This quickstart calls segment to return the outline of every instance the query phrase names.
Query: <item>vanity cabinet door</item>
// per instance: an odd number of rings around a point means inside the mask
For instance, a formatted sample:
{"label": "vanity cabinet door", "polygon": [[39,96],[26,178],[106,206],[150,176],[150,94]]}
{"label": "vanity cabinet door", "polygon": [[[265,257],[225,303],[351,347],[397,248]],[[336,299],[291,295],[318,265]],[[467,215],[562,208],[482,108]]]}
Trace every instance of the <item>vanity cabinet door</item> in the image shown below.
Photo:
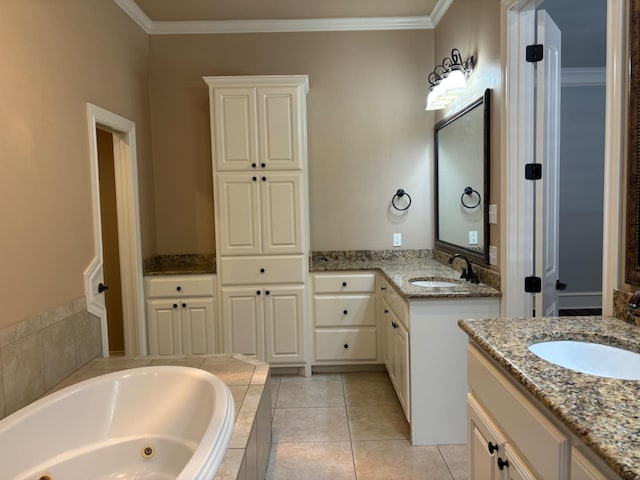
{"label": "vanity cabinet door", "polygon": [[499,454],[504,456],[505,448],[505,437],[476,399],[470,392],[467,396],[467,417],[468,427],[467,431],[468,441],[468,474],[469,480],[496,480],[501,479],[497,461]]}
{"label": "vanity cabinet door", "polygon": [[182,354],[182,334],[180,322],[180,303],[181,299],[155,299],[147,301],[147,309],[149,336],[149,349],[151,355],[173,355]]}
{"label": "vanity cabinet door", "polygon": [[260,287],[255,288],[249,287],[222,287],[222,322],[224,351],[256,356],[261,360],[265,360],[264,345],[264,332],[262,291]]}
{"label": "vanity cabinet door", "polygon": [[262,254],[300,254],[304,252],[304,245],[306,241],[303,237],[303,226],[304,222],[303,209],[303,175],[299,172],[260,172],[261,232]]}
{"label": "vanity cabinet door", "polygon": [[500,475],[500,480],[537,480],[537,477],[532,473],[518,454],[508,442],[502,447],[504,448],[503,455],[498,456],[498,467]]}
{"label": "vanity cabinet door", "polygon": [[393,311],[385,301],[381,298],[383,329],[383,358],[391,381],[399,401],[404,411],[408,421],[410,421],[410,390],[409,374],[410,370],[409,359],[409,332]]}
{"label": "vanity cabinet door", "polygon": [[295,362],[300,362],[304,360],[304,337],[303,332],[304,304],[304,285],[288,287],[267,287],[264,291],[264,313],[266,356],[266,361],[270,363]]}
{"label": "vanity cabinet door", "polygon": [[212,297],[202,299],[183,299],[180,305],[180,320],[182,332],[182,345],[183,353],[188,354],[207,354],[215,351],[215,303]]}
{"label": "vanity cabinet door", "polygon": [[247,173],[221,173],[217,175],[216,208],[218,221],[216,234],[219,238],[219,254],[226,255],[249,255],[261,253],[261,239],[260,190],[259,186],[260,178],[257,173],[245,172]]}

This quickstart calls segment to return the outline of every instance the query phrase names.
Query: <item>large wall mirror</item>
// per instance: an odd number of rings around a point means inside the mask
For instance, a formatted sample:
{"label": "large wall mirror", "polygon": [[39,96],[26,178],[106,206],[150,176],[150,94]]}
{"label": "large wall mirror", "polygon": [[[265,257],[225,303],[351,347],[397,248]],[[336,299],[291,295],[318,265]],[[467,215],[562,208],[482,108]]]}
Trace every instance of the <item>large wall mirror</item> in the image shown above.
{"label": "large wall mirror", "polygon": [[629,34],[629,49],[631,68],[631,72],[629,80],[628,141],[627,174],[627,211],[626,234],[625,281],[631,285],[640,286],[640,145],[640,10],[640,0],[632,0],[630,9]]}
{"label": "large wall mirror", "polygon": [[490,90],[486,89],[482,96],[461,110],[439,121],[435,126],[435,204],[436,208],[435,243],[436,248],[452,253],[460,253],[479,263],[488,264],[489,232],[488,212],[489,190],[489,102]]}

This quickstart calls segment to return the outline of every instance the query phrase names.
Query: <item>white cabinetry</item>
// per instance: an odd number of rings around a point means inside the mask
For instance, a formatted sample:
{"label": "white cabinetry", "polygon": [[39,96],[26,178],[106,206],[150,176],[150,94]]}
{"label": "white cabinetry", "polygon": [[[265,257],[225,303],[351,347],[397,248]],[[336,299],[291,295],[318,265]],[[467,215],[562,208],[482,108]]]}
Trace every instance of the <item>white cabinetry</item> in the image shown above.
{"label": "white cabinetry", "polygon": [[409,422],[411,419],[410,396],[409,329],[409,305],[386,280],[379,278],[379,309],[383,334],[383,358],[388,373],[406,417]]}
{"label": "white cabinetry", "polygon": [[304,76],[245,76],[241,77],[204,77],[209,89],[214,179],[214,197],[217,263],[221,295],[221,318],[222,346],[224,351],[256,355],[261,359],[283,366],[306,366],[305,345],[306,286],[308,275],[308,196],[305,98],[308,88],[308,78]]}
{"label": "white cabinetry", "polygon": [[145,276],[145,287],[149,342],[150,355],[200,354],[215,353],[216,336],[215,315],[216,309],[215,294],[215,275],[168,275],[164,276]]}
{"label": "white cabinetry", "polygon": [[362,273],[350,272],[333,273],[316,273],[312,274],[313,284],[314,353],[314,364],[325,364],[378,363],[379,332],[377,326],[375,306],[375,273],[371,272]]}

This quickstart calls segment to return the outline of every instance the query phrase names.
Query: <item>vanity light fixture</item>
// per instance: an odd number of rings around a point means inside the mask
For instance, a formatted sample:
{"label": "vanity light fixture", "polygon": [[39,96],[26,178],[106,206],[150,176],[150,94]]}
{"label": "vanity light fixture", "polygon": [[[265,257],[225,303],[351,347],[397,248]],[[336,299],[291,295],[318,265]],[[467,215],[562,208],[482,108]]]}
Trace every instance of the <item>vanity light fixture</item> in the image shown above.
{"label": "vanity light fixture", "polygon": [[475,60],[472,55],[466,62],[462,60],[462,56],[459,50],[454,48],[451,53],[451,58],[447,57],[443,59],[442,64],[436,66],[434,70],[429,74],[428,79],[430,86],[430,90],[427,100],[426,110],[436,110],[444,108],[461,93],[466,90],[466,80],[473,70]]}

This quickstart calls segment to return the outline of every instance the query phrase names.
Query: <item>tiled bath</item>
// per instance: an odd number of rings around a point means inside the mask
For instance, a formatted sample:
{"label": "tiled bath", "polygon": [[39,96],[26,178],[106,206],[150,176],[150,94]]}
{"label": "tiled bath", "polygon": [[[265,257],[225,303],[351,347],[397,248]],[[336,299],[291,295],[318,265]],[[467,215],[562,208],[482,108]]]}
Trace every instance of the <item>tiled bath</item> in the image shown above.
{"label": "tiled bath", "polygon": [[86,298],[82,297],[73,301],[37,315],[19,323],[0,330],[0,419],[20,409],[33,401],[101,353],[100,320],[86,311]]}

